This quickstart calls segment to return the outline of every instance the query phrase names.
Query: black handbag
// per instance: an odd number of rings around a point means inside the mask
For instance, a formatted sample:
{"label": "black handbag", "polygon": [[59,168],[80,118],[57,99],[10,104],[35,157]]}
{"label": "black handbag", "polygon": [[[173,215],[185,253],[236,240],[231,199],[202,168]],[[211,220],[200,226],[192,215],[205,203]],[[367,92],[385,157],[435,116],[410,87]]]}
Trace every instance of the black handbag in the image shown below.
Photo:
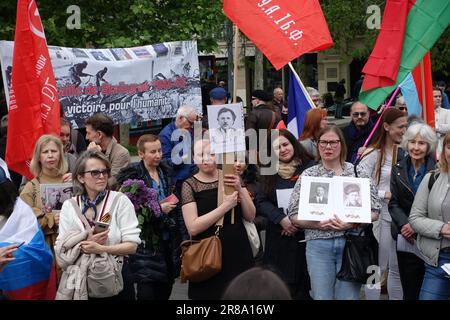
{"label": "black handbag", "polygon": [[371,223],[369,226],[363,229],[357,234],[346,233],[345,235],[346,241],[343,253],[341,268],[336,277],[338,280],[365,284],[370,274],[368,268],[373,265],[378,266],[378,243],[373,234]]}

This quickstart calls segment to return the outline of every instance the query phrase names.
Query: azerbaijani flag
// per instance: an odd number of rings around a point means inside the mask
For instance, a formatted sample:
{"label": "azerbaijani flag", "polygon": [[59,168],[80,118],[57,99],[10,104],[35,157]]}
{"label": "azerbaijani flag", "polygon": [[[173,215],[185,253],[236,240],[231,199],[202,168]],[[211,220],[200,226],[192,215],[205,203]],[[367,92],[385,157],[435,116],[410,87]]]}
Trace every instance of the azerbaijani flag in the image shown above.
{"label": "azerbaijani flag", "polygon": [[308,94],[304,86],[300,86],[299,82],[291,70],[290,74],[288,94],[288,130],[298,139],[301,135],[304,125],[306,114],[310,109],[314,107],[311,100],[308,98]]}
{"label": "azerbaijani flag", "polygon": [[0,231],[0,247],[23,242],[26,243],[19,248],[13,254],[16,259],[8,263],[0,274],[0,288],[10,300],[39,300],[47,298],[48,281],[50,276],[53,258],[51,251],[44,239],[44,235],[39,226],[36,218],[31,208],[18,196],[13,212],[3,227]]}
{"label": "azerbaijani flag", "polygon": [[[368,74],[363,83],[360,101],[366,104],[375,111],[379,106],[419,63],[449,25],[450,21],[450,0],[387,0],[380,33],[373,51],[363,71]],[[406,19],[402,18],[406,15]]]}

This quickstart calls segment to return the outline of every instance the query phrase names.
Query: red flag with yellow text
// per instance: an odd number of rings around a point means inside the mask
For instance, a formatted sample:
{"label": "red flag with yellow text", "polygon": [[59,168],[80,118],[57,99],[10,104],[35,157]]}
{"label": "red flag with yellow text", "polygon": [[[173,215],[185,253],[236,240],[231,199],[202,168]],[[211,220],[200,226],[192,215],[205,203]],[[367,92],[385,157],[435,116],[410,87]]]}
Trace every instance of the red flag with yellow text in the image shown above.
{"label": "red flag with yellow text", "polygon": [[332,47],[333,43],[329,30],[318,0],[223,0],[223,9],[226,15],[265,55],[277,70],[296,58],[305,53],[324,50]]}
{"label": "red flag with yellow text", "polygon": [[60,129],[60,108],[55,80],[43,28],[35,0],[18,0],[12,70],[12,83],[11,87],[8,120],[6,159],[9,168],[31,179],[32,175],[29,170],[29,163],[32,157],[35,142],[43,134],[54,134],[59,135]]}

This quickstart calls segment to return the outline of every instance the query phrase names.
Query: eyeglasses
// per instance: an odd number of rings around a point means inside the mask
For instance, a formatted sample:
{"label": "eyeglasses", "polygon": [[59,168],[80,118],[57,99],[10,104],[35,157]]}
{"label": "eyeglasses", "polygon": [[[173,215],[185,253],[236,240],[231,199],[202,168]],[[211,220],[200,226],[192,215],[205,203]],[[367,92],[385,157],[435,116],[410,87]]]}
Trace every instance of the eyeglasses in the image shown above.
{"label": "eyeglasses", "polygon": [[398,109],[402,111],[404,111],[408,109],[404,106],[399,106]]}
{"label": "eyeglasses", "polygon": [[110,176],[111,170],[109,169],[104,169],[102,170],[92,170],[83,172],[83,174],[90,173],[93,178],[98,179],[102,174],[105,178],[106,177]]}
{"label": "eyeglasses", "polygon": [[319,147],[324,148],[326,148],[329,144],[331,147],[331,148],[335,149],[340,142],[340,140],[319,140],[318,143]]}
{"label": "eyeglasses", "polygon": [[362,117],[363,119],[367,114],[367,112],[356,112],[352,113],[352,116],[356,118]]}
{"label": "eyeglasses", "polygon": [[195,123],[195,122],[190,120],[188,117],[184,116],[185,119],[187,120],[191,127],[193,127]]}
{"label": "eyeglasses", "polygon": [[251,101],[256,100],[258,98],[254,97],[251,97]]}

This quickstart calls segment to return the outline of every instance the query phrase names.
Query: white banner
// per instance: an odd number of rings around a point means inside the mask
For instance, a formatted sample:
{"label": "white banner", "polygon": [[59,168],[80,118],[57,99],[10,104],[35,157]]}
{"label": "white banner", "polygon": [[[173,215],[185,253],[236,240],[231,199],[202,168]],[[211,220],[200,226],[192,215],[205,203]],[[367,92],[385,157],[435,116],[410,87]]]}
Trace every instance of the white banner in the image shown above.
{"label": "white banner", "polygon": [[[202,108],[199,65],[197,51],[197,45],[195,41],[179,41],[129,48],[97,49],[86,49],[48,46],[57,85],[59,97],[64,116],[69,120],[74,128],[84,127],[85,119],[97,112],[103,112],[112,117],[115,123],[130,123],[174,117],[179,107],[185,104],[193,106],[201,113]],[[13,47],[14,43],[11,41],[0,41],[0,59],[6,96],[9,105],[9,89],[11,81]]]}

